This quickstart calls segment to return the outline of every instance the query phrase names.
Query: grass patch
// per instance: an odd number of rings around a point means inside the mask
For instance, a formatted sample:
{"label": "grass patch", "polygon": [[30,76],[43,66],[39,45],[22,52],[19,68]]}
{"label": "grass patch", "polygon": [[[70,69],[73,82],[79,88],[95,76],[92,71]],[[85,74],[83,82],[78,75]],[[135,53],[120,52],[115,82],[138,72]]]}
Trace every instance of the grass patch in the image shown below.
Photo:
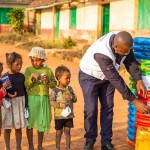
{"label": "grass patch", "polygon": [[[58,56],[62,58],[63,60],[70,61],[72,62],[75,58],[80,59],[81,59],[84,54],[89,46],[91,45],[83,43],[82,42],[78,42],[78,45],[69,35],[69,37],[61,41],[59,40],[51,41],[53,40],[41,40],[41,38],[37,37],[31,33],[26,32],[22,34],[15,34],[10,33],[5,35],[6,34],[0,34],[0,42],[3,43],[7,44],[7,43],[15,46],[19,48],[30,50],[31,50],[32,47],[42,47],[45,49],[58,49],[61,51],[57,51],[52,55],[54,56]],[[67,49],[69,50],[66,50]]]}
{"label": "grass patch", "polygon": [[51,41],[46,41],[39,40],[35,41],[30,41],[23,43],[20,44],[16,47],[22,48],[31,49],[33,47],[44,47],[42,48],[47,49],[60,48],[61,50],[62,46],[62,45],[60,41],[53,41],[55,42]]}

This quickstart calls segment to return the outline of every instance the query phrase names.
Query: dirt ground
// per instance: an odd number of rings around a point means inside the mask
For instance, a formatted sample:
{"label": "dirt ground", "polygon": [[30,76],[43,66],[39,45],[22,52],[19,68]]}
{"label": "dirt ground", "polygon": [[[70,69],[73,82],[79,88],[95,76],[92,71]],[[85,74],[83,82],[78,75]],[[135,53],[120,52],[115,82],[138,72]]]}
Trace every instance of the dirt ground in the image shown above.
{"label": "dirt ground", "polygon": [[[59,58],[53,57],[49,52],[47,55],[48,60],[47,58],[46,64],[54,71],[57,66],[62,64],[68,66],[68,68],[70,68],[72,75],[71,80],[71,84],[69,84],[73,87],[78,99],[77,103],[74,105],[75,109],[74,108],[75,112],[74,127],[71,132],[72,138],[71,149],[74,150],[81,150],[84,144],[84,131],[83,124],[84,126],[83,117],[83,99],[81,90],[78,82],[78,78],[79,64],[77,63],[64,61]],[[117,150],[133,150],[133,148],[126,143],[127,127],[127,115],[128,113],[127,108],[128,108],[127,101],[122,100],[122,97],[116,90],[115,95],[114,117],[113,126],[113,138],[112,142],[115,146]],[[28,57],[29,50],[16,48],[10,45],[0,44],[0,61],[4,62],[5,63],[5,53],[7,52],[11,52],[15,51],[21,54],[23,58],[24,64],[23,62],[22,72],[24,72],[25,68],[30,65],[31,65],[30,61]],[[54,119],[53,121],[52,119],[50,132],[47,134],[45,134],[44,138],[43,145],[46,150],[55,150],[55,138]],[[25,129],[23,129],[22,142],[22,150],[27,150],[28,148],[26,133]],[[11,150],[15,150],[15,137],[14,130],[12,130],[10,144],[11,142]],[[2,130],[2,134],[0,137],[0,150],[4,150],[5,148],[3,136],[3,132]],[[97,140],[94,147],[94,150],[100,150],[100,136],[98,136]],[[65,150],[65,138],[63,134],[62,139],[61,150]],[[37,134],[35,130],[34,132],[34,140],[35,148],[37,148]],[[123,78],[128,82],[129,75],[126,73],[122,73]],[[5,66],[4,64],[4,72],[8,71],[7,70],[6,64]],[[99,124],[99,117],[98,119],[98,126]],[[100,126],[99,129],[98,134],[100,131]]]}

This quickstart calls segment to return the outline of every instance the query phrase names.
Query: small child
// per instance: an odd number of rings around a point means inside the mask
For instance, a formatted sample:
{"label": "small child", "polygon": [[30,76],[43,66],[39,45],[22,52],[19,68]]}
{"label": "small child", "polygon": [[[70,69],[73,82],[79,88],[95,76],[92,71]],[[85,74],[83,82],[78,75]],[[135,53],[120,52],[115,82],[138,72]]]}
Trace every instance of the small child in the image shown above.
{"label": "small child", "polygon": [[[7,94],[6,89],[9,85],[10,87],[10,82],[8,79],[7,81],[3,83],[1,88],[0,89],[0,135],[1,135],[2,121],[1,110],[1,106],[3,106],[3,97]],[[3,64],[4,63],[0,62],[0,84],[1,84],[1,80],[3,69]],[[0,86],[1,86],[2,85],[0,85]]]}
{"label": "small child", "polygon": [[[8,76],[11,83],[12,88],[6,89],[8,93],[5,97],[5,98],[11,105],[12,106],[8,108],[6,107],[2,107],[2,126],[4,129],[4,138],[6,149],[6,150],[10,150],[10,137],[11,129],[15,128],[16,142],[16,150],[21,150],[22,128],[25,128],[27,125],[27,120],[24,116],[25,103],[27,95],[26,90],[24,84],[25,78],[23,74],[21,73],[20,72],[23,63],[21,55],[15,52],[11,52],[13,53],[6,53],[6,62],[9,69],[9,71],[2,76],[4,77]],[[11,94],[12,96],[9,95]]]}
{"label": "small child", "polygon": [[25,76],[26,78],[25,83],[27,90],[28,96],[29,116],[28,120],[29,124],[27,131],[27,135],[29,146],[29,150],[34,150],[33,139],[33,129],[36,129],[38,133],[38,150],[45,150],[42,146],[43,139],[44,133],[48,133],[50,128],[51,116],[51,110],[49,100],[49,88],[51,88],[55,87],[56,83],[57,83],[54,76],[52,71],[50,68],[43,64],[45,62],[46,58],[46,54],[44,49],[40,47],[33,47],[30,53],[29,54],[29,58],[30,56],[32,66],[26,68],[25,72]]}
{"label": "small child", "polygon": [[73,129],[73,120],[74,116],[73,109],[73,102],[74,104],[77,100],[77,98],[71,86],[68,86],[70,82],[71,75],[70,70],[66,67],[62,65],[63,66],[58,66],[55,71],[55,75],[58,82],[58,85],[54,88],[52,89],[50,97],[50,102],[52,107],[54,107],[55,122],[56,136],[56,150],[60,150],[61,134],[62,136],[63,131],[63,129],[66,137],[66,150],[70,150],[71,138],[70,131],[72,127]]}

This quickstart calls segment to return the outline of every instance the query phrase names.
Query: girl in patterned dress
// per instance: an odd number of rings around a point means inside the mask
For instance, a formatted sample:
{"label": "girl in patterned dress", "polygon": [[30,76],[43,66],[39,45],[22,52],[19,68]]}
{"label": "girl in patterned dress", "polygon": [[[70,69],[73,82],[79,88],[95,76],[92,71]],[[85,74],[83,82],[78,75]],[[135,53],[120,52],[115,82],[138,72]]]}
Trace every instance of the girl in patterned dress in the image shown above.
{"label": "girl in patterned dress", "polygon": [[[6,89],[8,94],[5,97],[5,99],[12,105],[8,108],[6,107],[2,107],[2,128],[4,128],[4,138],[6,150],[10,150],[10,135],[11,131],[14,127],[15,131],[16,139],[16,150],[21,150],[22,129],[23,127],[24,129],[27,125],[27,120],[24,116],[25,103],[27,99],[26,100],[27,96],[26,91],[24,84],[25,78],[24,76],[20,71],[22,67],[22,63],[23,63],[21,55],[15,52],[11,52],[13,53],[6,53],[6,62],[9,69],[9,71],[3,75],[3,77],[8,76],[11,83],[12,87],[8,89]],[[11,93],[11,97],[10,95]]]}

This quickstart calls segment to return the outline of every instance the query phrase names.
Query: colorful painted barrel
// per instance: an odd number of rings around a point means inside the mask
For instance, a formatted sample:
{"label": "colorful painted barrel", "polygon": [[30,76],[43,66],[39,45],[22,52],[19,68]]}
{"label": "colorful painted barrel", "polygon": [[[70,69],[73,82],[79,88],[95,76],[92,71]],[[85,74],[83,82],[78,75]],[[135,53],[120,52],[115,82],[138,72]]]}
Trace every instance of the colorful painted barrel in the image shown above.
{"label": "colorful painted barrel", "polygon": [[[147,98],[143,98],[142,95],[142,93],[138,94],[137,93],[136,88],[136,84],[134,80],[130,77],[130,80],[129,87],[134,94],[144,103],[147,105],[150,105],[150,38],[145,38],[137,37],[133,39],[134,43],[133,50],[134,55],[136,59],[139,63],[139,70],[140,70],[142,75],[142,79],[147,88],[148,92]],[[136,142],[136,150],[147,150],[146,148],[148,143],[141,143],[140,139],[145,133],[143,131],[143,135],[142,136],[138,133],[138,136],[137,134],[137,130],[139,133],[139,129],[141,128],[145,128],[146,129],[150,128],[150,114],[142,114],[136,110],[135,106],[130,102],[129,101],[128,106],[129,106],[128,111],[129,112],[128,117],[128,126],[127,131],[128,129],[127,140],[128,144],[134,147]],[[149,147],[150,150],[150,145],[148,145]],[[140,138],[138,137],[140,136]],[[150,140],[150,137],[149,138]]]}
{"label": "colorful painted barrel", "polygon": [[150,45],[150,38],[142,37],[135,37],[133,40],[134,44],[137,45]]}

